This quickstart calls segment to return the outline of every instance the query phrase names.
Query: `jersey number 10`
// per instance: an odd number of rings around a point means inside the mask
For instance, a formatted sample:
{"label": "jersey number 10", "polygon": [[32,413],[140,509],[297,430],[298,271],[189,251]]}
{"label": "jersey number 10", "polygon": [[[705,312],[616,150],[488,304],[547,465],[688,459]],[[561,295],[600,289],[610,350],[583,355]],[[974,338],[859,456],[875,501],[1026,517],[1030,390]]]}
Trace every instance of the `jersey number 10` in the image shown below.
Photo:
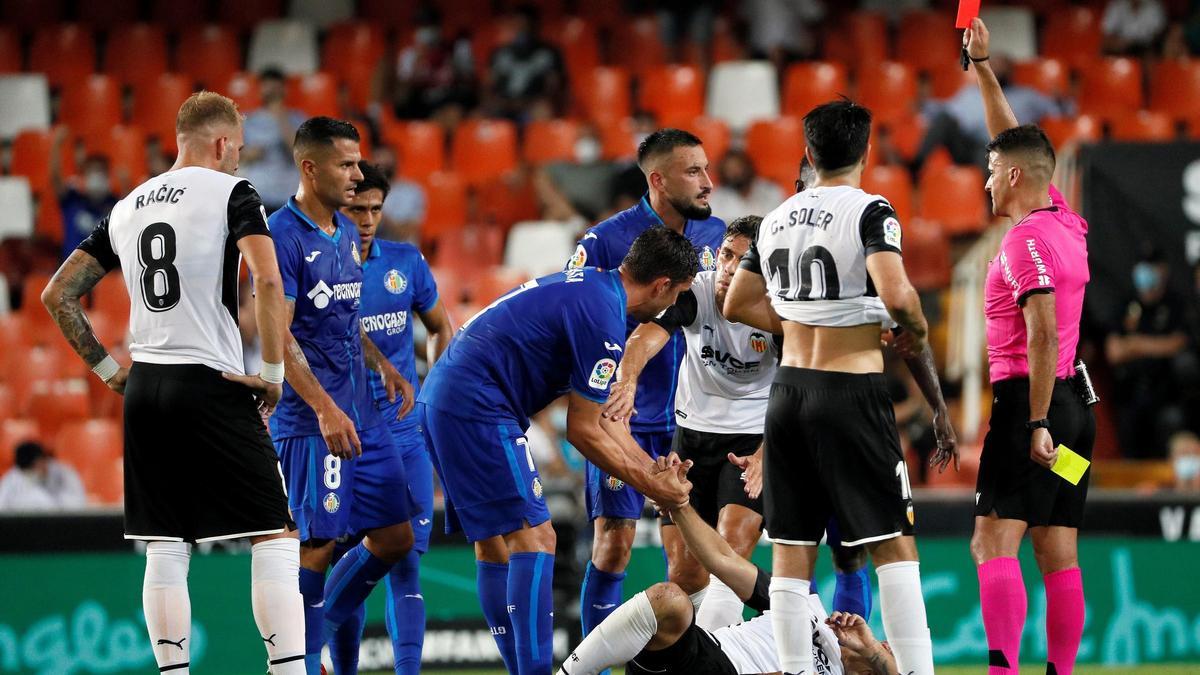
{"label": "jersey number 10", "polygon": [[[835,261],[830,251],[823,246],[815,245],[805,250],[798,260],[796,272],[801,284],[798,292],[794,292],[791,285],[791,248],[780,248],[773,251],[768,258],[768,269],[772,277],[779,278],[779,290],[775,293],[780,299],[801,301],[814,299],[829,300],[836,300],[840,298],[840,283]],[[813,265],[819,265],[822,272],[823,286],[821,295],[815,299],[811,297],[813,282]]]}
{"label": "jersey number 10", "polygon": [[138,249],[138,258],[142,269],[141,278],[142,299],[147,308],[153,312],[162,312],[174,308],[181,299],[180,278],[174,263],[176,256],[176,235],[169,223],[157,222],[149,225],[139,234]]}

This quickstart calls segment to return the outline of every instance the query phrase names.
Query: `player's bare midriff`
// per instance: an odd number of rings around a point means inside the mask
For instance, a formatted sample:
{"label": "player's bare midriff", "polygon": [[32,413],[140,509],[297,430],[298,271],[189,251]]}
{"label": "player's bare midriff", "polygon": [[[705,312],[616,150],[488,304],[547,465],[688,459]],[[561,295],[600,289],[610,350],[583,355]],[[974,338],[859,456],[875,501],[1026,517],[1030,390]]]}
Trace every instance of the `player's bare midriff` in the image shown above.
{"label": "player's bare midriff", "polygon": [[782,324],[784,332],[784,344],[781,362],[782,366],[851,373],[882,373],[883,361],[880,345],[880,326],[876,323],[850,327],[816,327],[785,320]]}

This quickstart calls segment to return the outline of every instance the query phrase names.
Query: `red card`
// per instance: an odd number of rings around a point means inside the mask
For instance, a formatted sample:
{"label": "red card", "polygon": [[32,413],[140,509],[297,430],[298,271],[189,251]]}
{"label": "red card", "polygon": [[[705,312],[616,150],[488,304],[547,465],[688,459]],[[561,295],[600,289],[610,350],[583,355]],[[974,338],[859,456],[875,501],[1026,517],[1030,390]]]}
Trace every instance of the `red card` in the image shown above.
{"label": "red card", "polygon": [[959,0],[958,10],[956,22],[956,28],[961,29],[965,29],[969,27],[972,20],[979,16],[981,0]]}

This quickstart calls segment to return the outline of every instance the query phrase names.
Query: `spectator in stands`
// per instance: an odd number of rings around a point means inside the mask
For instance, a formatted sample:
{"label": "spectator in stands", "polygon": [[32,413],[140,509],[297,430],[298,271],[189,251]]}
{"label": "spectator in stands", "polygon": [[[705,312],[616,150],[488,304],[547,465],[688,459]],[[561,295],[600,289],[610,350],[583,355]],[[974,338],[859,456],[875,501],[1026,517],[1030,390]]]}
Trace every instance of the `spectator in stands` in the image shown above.
{"label": "spectator in stands", "polygon": [[[944,100],[928,100],[922,111],[929,124],[911,166],[914,176],[936,149],[944,147],[957,165],[976,165],[987,175],[987,157],[986,146],[990,140],[986,125],[982,98],[974,81],[966,83],[952,98]],[[1012,61],[1003,54],[993,53],[990,57],[992,67],[1016,118],[1023,123],[1039,123],[1046,117],[1060,116],[1073,113],[1075,104],[1068,100],[1056,100],[1034,89],[1011,83]]]}
{"label": "spectator in stands", "polygon": [[247,114],[244,124],[244,146],[241,156],[239,174],[250,180],[259,193],[268,214],[282,208],[295,190],[299,177],[292,155],[292,145],[296,130],[306,117],[304,113],[285,107],[285,75],[277,68],[268,68],[259,75],[263,107]]}
{"label": "spectator in stands", "polygon": [[24,442],[15,449],[15,465],[0,481],[0,512],[35,511],[50,511],[71,509],[83,507],[86,502],[85,492],[77,472],[69,466],[50,457],[38,442]]}
{"label": "spectator in stands", "polygon": [[[58,126],[54,131],[50,156],[50,175],[52,188],[58,200],[63,222],[63,232],[62,259],[67,258],[80,242],[89,235],[99,222],[108,215],[119,198],[113,192],[108,159],[101,155],[89,155],[84,161],[78,176],[70,178],[63,175],[61,162],[62,146],[67,140],[69,132],[65,126]],[[129,188],[127,175],[123,181]]]}
{"label": "spectator in stands", "polygon": [[815,55],[818,46],[814,27],[825,17],[826,9],[822,0],[748,0],[739,5],[742,18],[748,23],[748,41],[752,54],[761,58],[768,58],[779,67],[796,58],[810,58]]}
{"label": "spectator in stands", "polygon": [[1174,489],[1181,491],[1200,491],[1200,437],[1189,431],[1183,431],[1175,434],[1171,437],[1169,444],[1169,458],[1171,462],[1174,478]]}
{"label": "spectator in stands", "polygon": [[1166,456],[1167,438],[1183,426],[1184,418],[1178,394],[1193,383],[1180,381],[1176,361],[1181,358],[1186,361],[1189,347],[1188,326],[1188,308],[1185,301],[1168,288],[1169,265],[1159,252],[1149,249],[1133,267],[1134,296],[1125,306],[1125,310],[1107,338],[1105,348],[1108,361],[1113,366],[1116,383],[1114,398],[1117,409],[1119,439],[1124,455],[1137,458],[1162,458]]}
{"label": "spectator in stands", "polygon": [[1103,47],[1105,53],[1117,55],[1131,55],[1138,56],[1147,54],[1156,48],[1167,26],[1167,18],[1165,10],[1160,0],[1110,0],[1105,10],[1102,21],[1102,28],[1104,36]]}
{"label": "spectator in stands", "polygon": [[746,215],[765,215],[780,205],[785,197],[784,191],[774,182],[757,176],[753,163],[748,154],[741,150],[730,150],[721,160],[718,166],[718,184],[711,194],[709,200],[713,215],[727,222]]}
{"label": "spectator in stands", "polygon": [[494,114],[522,122],[539,110],[552,110],[551,117],[562,111],[566,77],[562,56],[555,47],[541,38],[539,16],[536,8],[525,6],[515,12],[513,18],[515,38],[511,42],[496,49],[490,57],[490,108]]}
{"label": "spectator in stands", "polygon": [[390,183],[390,190],[383,206],[383,219],[380,228],[382,238],[398,241],[416,241],[419,235],[420,227],[424,220],[427,206],[424,188],[418,183],[399,176],[399,155],[388,145],[379,145],[373,150],[372,161],[383,173]]}
{"label": "spectator in stands", "polygon": [[906,13],[919,10],[925,10],[930,8],[930,0],[862,0],[859,10],[883,14],[893,23],[898,23],[901,17]]}
{"label": "spectator in stands", "polygon": [[614,193],[614,182],[622,167],[615,162],[605,160],[602,156],[602,144],[597,130],[591,124],[582,124],[574,148],[574,161],[548,163],[534,176],[534,183],[548,219],[566,221],[578,217],[594,223],[612,211]]}
{"label": "spectator in stands", "polygon": [[417,17],[417,26],[412,44],[401,48],[393,68],[387,67],[386,60],[382,65],[382,98],[391,104],[396,116],[403,119],[433,119],[451,129],[477,104],[476,81],[471,43],[464,35],[449,41],[441,30],[441,17],[436,10],[426,6],[421,9]]}
{"label": "spectator in stands", "polygon": [[718,2],[714,0],[659,0],[658,5],[658,13],[664,43],[676,50],[676,55],[672,62],[685,62],[686,53],[683,49],[683,39],[688,38],[703,53],[705,47],[711,43]]}

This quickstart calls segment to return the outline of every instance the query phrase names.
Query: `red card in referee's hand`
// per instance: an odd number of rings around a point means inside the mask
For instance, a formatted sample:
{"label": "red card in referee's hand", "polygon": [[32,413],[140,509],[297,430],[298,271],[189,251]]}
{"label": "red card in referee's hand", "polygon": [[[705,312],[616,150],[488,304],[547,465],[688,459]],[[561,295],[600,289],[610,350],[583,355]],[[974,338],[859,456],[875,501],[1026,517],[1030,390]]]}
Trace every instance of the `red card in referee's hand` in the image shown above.
{"label": "red card in referee's hand", "polygon": [[958,10],[956,22],[956,28],[961,29],[965,29],[970,26],[972,19],[978,17],[980,9],[981,0],[959,0]]}

